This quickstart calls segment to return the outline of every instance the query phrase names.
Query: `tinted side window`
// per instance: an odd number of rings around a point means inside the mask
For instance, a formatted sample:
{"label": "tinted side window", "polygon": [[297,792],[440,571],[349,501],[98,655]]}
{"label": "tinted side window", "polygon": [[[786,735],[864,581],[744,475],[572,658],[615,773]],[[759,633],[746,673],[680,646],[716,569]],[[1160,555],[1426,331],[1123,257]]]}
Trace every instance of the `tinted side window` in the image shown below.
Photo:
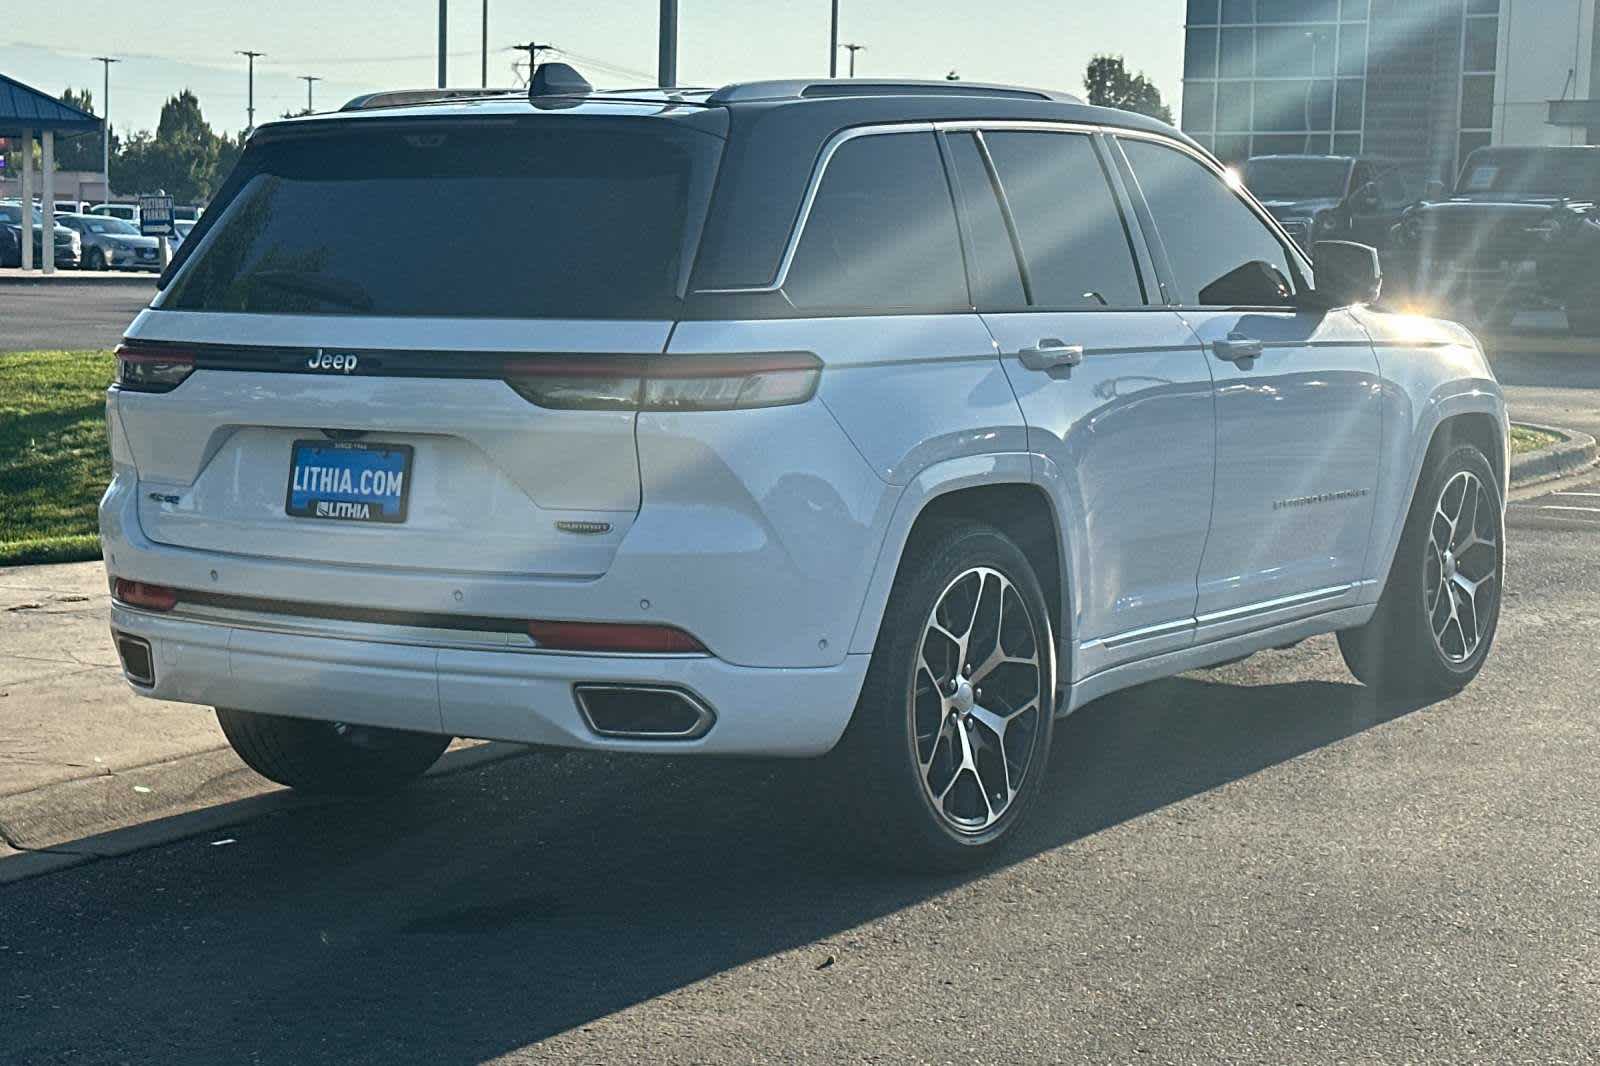
{"label": "tinted side window", "polygon": [[838,311],[941,311],[970,306],[954,204],[933,133],[867,135],[846,142],[831,156],[785,282],[784,290],[797,308]]}
{"label": "tinted side window", "polygon": [[1292,302],[1294,277],[1285,248],[1242,199],[1208,168],[1185,153],[1148,141],[1124,140],[1122,145],[1150,210],[1175,278],[1178,298],[1184,303],[1219,306],[1286,306]]}
{"label": "tinted side window", "polygon": [[1143,305],[1144,299],[1122,217],[1088,135],[1029,132],[986,132],[984,136],[1016,225],[1035,306],[1057,308]]}
{"label": "tinted side window", "polygon": [[974,134],[962,133],[948,137],[952,167],[964,209],[972,246],[972,261],[969,265],[975,301],[981,309],[1025,308],[1027,302],[1014,247],[989,169],[983,158]]}

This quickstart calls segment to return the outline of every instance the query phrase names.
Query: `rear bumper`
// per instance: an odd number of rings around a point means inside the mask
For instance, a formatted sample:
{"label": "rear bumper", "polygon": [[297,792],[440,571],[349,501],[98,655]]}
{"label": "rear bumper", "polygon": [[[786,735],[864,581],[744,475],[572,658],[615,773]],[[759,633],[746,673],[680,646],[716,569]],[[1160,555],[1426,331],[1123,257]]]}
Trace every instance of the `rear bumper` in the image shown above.
{"label": "rear bumper", "polygon": [[[738,667],[709,656],[610,656],[395,643],[369,631],[361,636],[330,636],[325,622],[318,633],[292,631],[291,622],[269,627],[158,614],[114,604],[110,622],[115,633],[148,642],[154,677],[148,685],[129,681],[136,692],[152,698],[221,706],[256,712],[559,747],[678,754],[808,756],[824,753],[836,743],[849,719],[866,673],[869,655],[848,655],[839,666],[794,669]],[[715,714],[715,723],[697,739],[647,741],[602,736],[591,729],[575,698],[575,685],[665,685],[691,694]]]}

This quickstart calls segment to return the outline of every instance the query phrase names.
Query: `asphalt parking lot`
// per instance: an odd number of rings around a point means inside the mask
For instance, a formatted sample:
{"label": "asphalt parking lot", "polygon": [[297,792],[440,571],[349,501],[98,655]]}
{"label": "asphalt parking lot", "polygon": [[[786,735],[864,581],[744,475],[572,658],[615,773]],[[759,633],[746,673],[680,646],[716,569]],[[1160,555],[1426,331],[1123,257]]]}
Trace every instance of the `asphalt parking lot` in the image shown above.
{"label": "asphalt parking lot", "polygon": [[113,348],[120,340],[124,329],[147,304],[155,292],[154,277],[93,277],[61,282],[0,282],[0,351],[15,350]]}
{"label": "asphalt parking lot", "polygon": [[1347,676],[1328,639],[1114,696],[1089,706],[1060,729],[1044,803],[1014,865],[962,880],[880,876],[833,857],[826,838],[828,795],[810,790],[804,766],[530,756],[435,780],[393,799],[286,812],[238,828],[0,888],[0,1058],[20,1062],[165,1062],[345,1063],[612,1062],[1591,1061],[1600,1033],[1600,849],[1593,651],[1600,621],[1595,529],[1514,527],[1513,581],[1496,651],[1476,685],[1432,706],[1379,705]]}

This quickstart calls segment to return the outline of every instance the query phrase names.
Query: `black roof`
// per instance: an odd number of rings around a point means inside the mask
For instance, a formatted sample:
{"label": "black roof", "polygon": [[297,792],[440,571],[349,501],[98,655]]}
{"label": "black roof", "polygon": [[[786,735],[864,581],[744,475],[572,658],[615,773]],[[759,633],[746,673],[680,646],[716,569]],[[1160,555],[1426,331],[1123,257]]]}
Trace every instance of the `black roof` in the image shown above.
{"label": "black roof", "polygon": [[834,80],[748,82],[717,88],[660,88],[548,95],[530,99],[526,90],[399,90],[357,97],[338,112],[265,123],[252,134],[252,146],[339,127],[377,129],[388,125],[483,119],[492,121],[588,118],[598,122],[637,123],[669,122],[723,140],[714,207],[705,223],[693,280],[697,289],[734,289],[768,284],[774,275],[824,146],[841,130],[872,125],[959,122],[1052,122],[1157,132],[1204,152],[1190,137],[1160,121],[1131,112],[1088,105],[1069,95],[1043,90],[965,82],[911,82],[838,79]]}
{"label": "black roof", "polygon": [[19,136],[25,128],[36,131],[81,132],[95,131],[101,129],[102,119],[4,75],[0,73],[0,136]]}

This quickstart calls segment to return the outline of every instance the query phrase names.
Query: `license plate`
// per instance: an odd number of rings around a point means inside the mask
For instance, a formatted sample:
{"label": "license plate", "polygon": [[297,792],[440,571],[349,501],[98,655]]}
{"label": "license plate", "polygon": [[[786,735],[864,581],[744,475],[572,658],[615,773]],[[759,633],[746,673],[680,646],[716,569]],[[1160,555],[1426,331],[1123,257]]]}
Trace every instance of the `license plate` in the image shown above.
{"label": "license plate", "polygon": [[412,450],[408,445],[340,441],[298,440],[292,444],[286,511],[291,516],[345,521],[399,523],[406,519]]}

